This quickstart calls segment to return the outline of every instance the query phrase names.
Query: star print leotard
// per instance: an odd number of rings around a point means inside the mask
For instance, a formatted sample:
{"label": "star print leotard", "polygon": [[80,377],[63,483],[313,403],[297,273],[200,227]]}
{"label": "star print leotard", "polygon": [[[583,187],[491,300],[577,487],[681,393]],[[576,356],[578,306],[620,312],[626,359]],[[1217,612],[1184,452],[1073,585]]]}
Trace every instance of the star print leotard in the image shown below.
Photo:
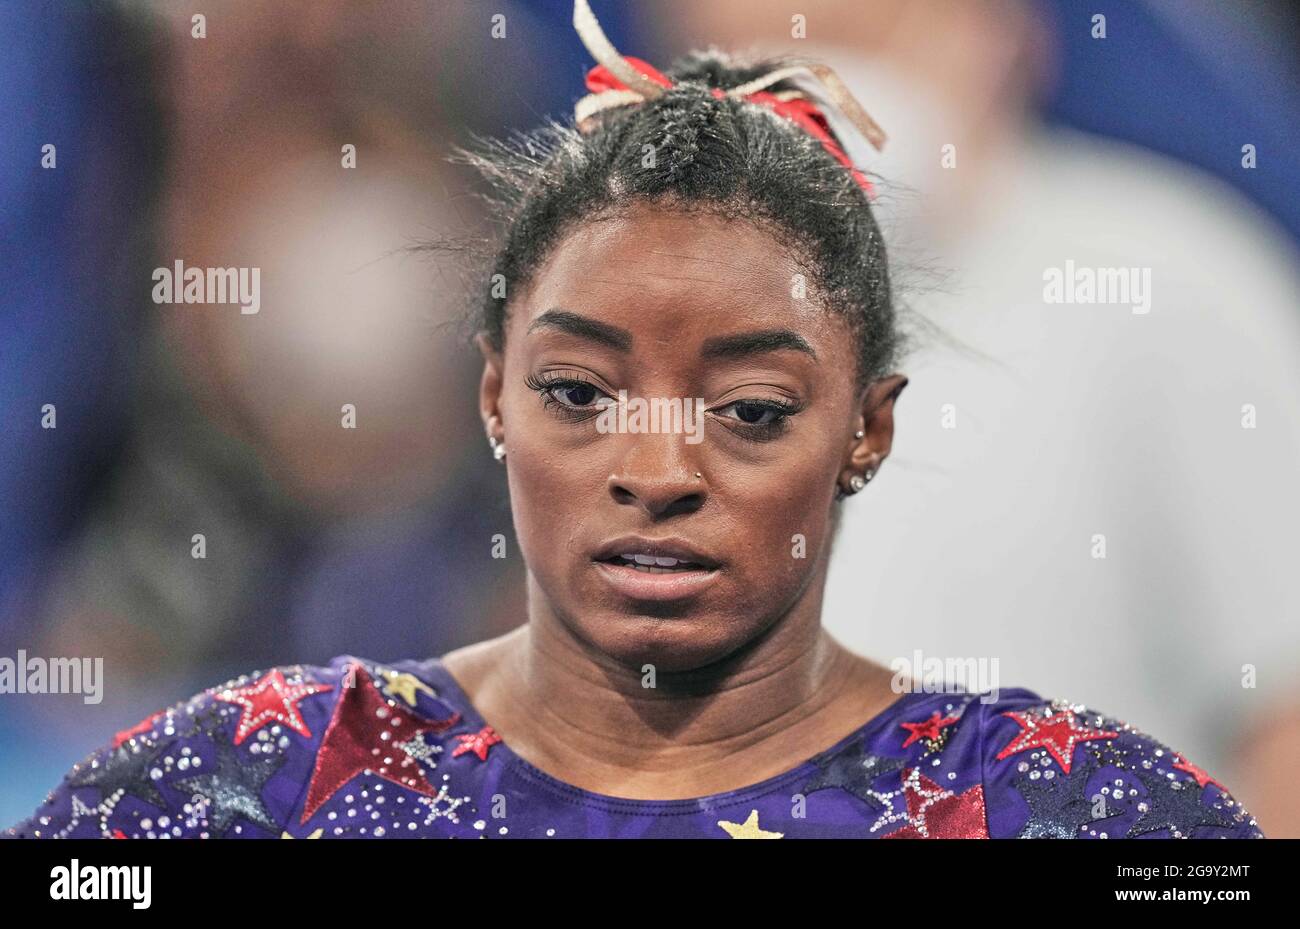
{"label": "star print leotard", "polygon": [[143,720],[76,765],[33,816],[8,830],[8,837],[201,838],[583,837],[840,838],[1056,837],[1077,838],[1263,837],[1254,820],[1211,775],[1139,730],[1081,705],[1046,700],[1023,688],[985,695],[970,693],[909,693],[835,745],[784,774],[741,789],[690,800],[642,801],[600,795],[557,781],[514,754],[483,720],[439,659],[383,665],[342,655],[325,666],[287,666],[229,681]]}

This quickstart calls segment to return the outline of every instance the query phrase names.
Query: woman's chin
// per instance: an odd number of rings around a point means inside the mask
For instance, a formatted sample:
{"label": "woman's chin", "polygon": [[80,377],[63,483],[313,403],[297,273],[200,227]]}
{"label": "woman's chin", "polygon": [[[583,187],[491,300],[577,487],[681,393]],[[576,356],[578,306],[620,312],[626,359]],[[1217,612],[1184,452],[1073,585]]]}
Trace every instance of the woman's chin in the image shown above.
{"label": "woman's chin", "polygon": [[669,616],[645,613],[608,612],[602,611],[591,615],[595,622],[584,622],[580,634],[603,654],[639,673],[646,673],[648,664],[657,673],[675,673],[696,670],[721,660],[742,647],[747,637],[738,634],[734,617],[724,618],[712,613],[684,612]]}

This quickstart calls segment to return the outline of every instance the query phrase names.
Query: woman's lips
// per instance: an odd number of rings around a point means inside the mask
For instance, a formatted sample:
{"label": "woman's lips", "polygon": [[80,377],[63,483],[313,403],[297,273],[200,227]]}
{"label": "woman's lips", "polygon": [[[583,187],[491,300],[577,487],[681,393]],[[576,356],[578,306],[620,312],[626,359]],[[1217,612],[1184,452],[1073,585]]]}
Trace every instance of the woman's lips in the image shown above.
{"label": "woman's lips", "polygon": [[592,555],[594,560],[603,562],[620,561],[636,561],[645,565],[656,564],[674,566],[680,562],[688,562],[692,568],[715,569],[719,566],[719,560],[699,549],[692,543],[680,537],[653,538],[637,535],[626,535],[602,544]]}
{"label": "woman's lips", "polygon": [[716,568],[691,567],[683,568],[662,568],[629,565],[619,560],[598,560],[592,562],[605,582],[617,592],[631,599],[655,601],[668,601],[698,595],[716,580],[719,572]]}

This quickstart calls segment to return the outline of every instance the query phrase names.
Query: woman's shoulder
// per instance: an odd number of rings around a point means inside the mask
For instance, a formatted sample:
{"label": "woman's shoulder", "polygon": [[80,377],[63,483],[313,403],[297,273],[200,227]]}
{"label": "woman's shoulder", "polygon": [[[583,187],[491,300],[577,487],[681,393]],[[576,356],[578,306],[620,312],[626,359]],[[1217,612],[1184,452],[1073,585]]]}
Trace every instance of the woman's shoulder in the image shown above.
{"label": "woman's shoulder", "polygon": [[[387,767],[369,750],[404,734],[413,742],[454,727],[462,718],[460,709],[447,703],[435,684],[437,661],[384,663],[342,654],[323,664],[281,665],[244,674],[204,689],[118,732],[71,768],[32,816],[4,832],[10,838],[82,837],[123,838],[204,837],[316,837],[322,829],[312,821],[353,776],[372,767],[387,776]],[[418,788],[419,766],[408,770],[408,755],[402,754],[402,772],[392,771],[394,780],[410,779]],[[324,748],[332,764],[316,764]]]}
{"label": "woman's shoulder", "polygon": [[1264,836],[1251,815],[1231,794],[1224,783],[1157,738],[1122,719],[1080,703],[1046,698],[1027,688],[1013,688],[970,695],[960,715],[976,714],[975,744],[971,750],[978,755],[988,832],[995,837],[1117,838],[1255,838]]}

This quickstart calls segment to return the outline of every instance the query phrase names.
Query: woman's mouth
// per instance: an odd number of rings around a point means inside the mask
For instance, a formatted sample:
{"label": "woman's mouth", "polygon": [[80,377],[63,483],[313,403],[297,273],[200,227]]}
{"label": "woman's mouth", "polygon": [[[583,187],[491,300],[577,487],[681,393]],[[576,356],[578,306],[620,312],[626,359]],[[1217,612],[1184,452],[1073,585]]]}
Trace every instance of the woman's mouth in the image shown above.
{"label": "woman's mouth", "polygon": [[604,545],[594,556],[593,562],[604,582],[619,594],[634,600],[668,601],[693,596],[700,593],[717,580],[721,564],[680,539],[646,539],[638,537],[626,537]]}
{"label": "woman's mouth", "polygon": [[629,553],[614,556],[608,559],[598,559],[605,563],[628,567],[640,572],[653,574],[708,570],[702,565],[698,563],[664,556],[633,554]]}

